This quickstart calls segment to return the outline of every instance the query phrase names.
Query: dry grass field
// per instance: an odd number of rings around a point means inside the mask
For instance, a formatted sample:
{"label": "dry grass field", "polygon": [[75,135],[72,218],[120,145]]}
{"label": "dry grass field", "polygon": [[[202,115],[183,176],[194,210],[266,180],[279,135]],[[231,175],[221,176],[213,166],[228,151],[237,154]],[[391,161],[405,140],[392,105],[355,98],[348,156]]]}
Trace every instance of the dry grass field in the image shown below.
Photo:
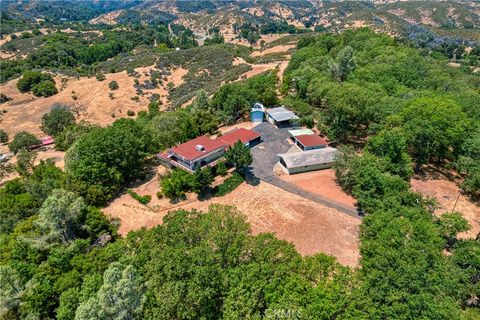
{"label": "dry grass field", "polygon": [[285,191],[269,184],[262,182],[255,186],[244,183],[231,193],[225,196],[201,200],[194,194],[189,194],[186,200],[176,203],[172,203],[167,199],[158,199],[155,195],[160,188],[157,175],[132,190],[141,195],[152,195],[152,201],[147,205],[142,205],[126,193],[114,200],[103,210],[109,217],[119,219],[121,224],[119,230],[121,234],[144,227],[148,228],[162,223],[162,219],[169,211],[181,209],[206,211],[211,203],[226,204],[236,206],[247,218],[252,227],[253,233],[273,232],[281,239],[291,241],[300,253],[307,255],[323,252],[334,256],[343,264],[351,266],[357,266],[359,258],[358,238],[359,226],[361,221],[330,208],[321,205]]}
{"label": "dry grass field", "polygon": [[465,219],[470,223],[471,227],[470,231],[462,233],[459,237],[470,238],[475,238],[480,232],[480,208],[475,203],[471,202],[468,198],[461,194],[461,191],[455,183],[444,179],[426,179],[424,180],[416,179],[411,180],[412,189],[434,199],[438,202],[438,207],[435,211],[435,215],[440,215],[446,212],[450,212],[453,210],[462,214]]}

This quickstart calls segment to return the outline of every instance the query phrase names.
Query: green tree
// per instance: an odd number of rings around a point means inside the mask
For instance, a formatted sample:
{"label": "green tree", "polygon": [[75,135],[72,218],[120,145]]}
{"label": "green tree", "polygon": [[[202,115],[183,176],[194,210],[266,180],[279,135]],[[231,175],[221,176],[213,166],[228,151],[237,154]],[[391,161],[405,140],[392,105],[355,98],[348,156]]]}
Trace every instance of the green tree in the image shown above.
{"label": "green tree", "polygon": [[225,156],[226,161],[235,167],[236,171],[240,173],[247,167],[251,164],[253,160],[252,156],[250,152],[250,148],[244,144],[240,141],[237,141],[233,146],[226,151]]}
{"label": "green tree", "polygon": [[122,119],[116,121],[110,126],[106,128],[94,128],[80,138],[67,152],[65,160],[66,170],[71,188],[78,191],[88,202],[97,204],[104,203],[123,187],[127,183],[144,176],[145,157],[149,152],[153,152],[150,134],[131,119]]}
{"label": "green tree", "polygon": [[16,313],[21,301],[21,296],[24,289],[24,285],[21,280],[21,276],[15,269],[8,265],[0,265],[0,286],[3,290],[0,290],[0,316],[6,319],[10,316],[12,316]]}
{"label": "green tree", "polygon": [[34,86],[45,81],[49,81],[53,82],[53,78],[51,75],[44,73],[36,71],[25,71],[22,76],[23,77],[19,79],[17,83],[17,88],[18,88],[20,92],[28,92],[33,89]]}
{"label": "green tree", "polygon": [[213,182],[215,177],[214,177],[212,169],[210,166],[206,166],[205,168],[197,169],[193,176],[193,182],[191,187],[192,191],[196,193],[200,193],[210,186]]}
{"label": "green tree", "polygon": [[43,115],[42,119],[41,130],[47,134],[56,137],[65,130],[65,128],[75,123],[75,117],[73,113],[67,105],[58,104],[54,104],[51,109],[51,111]]}
{"label": "green tree", "polygon": [[438,218],[437,222],[440,228],[440,234],[451,244],[456,237],[458,233],[470,230],[470,226],[468,222],[460,213],[456,212],[451,213],[444,213]]}
{"label": "green tree", "polygon": [[202,109],[207,110],[209,109],[209,102],[207,93],[203,90],[198,90],[200,91],[197,91],[193,104],[194,107],[198,109]]}
{"label": "green tree", "polygon": [[17,154],[17,161],[15,167],[15,169],[20,176],[25,177],[29,176],[33,171],[34,167],[34,163],[37,156],[37,152],[32,152],[25,149],[21,149]]}
{"label": "green tree", "polygon": [[462,110],[460,106],[451,100],[436,98],[419,98],[412,101],[401,113],[404,131],[407,135],[407,140],[411,149],[412,156],[416,162],[417,170],[424,164],[433,159],[440,161],[446,157],[451,149],[454,153],[459,149],[463,142],[470,124],[466,114]]}
{"label": "green tree", "polygon": [[405,179],[409,179],[413,172],[412,161],[407,151],[407,143],[405,135],[400,128],[395,128],[391,129],[387,129],[382,131],[370,138],[368,140],[365,150],[379,157],[383,158],[387,161],[386,168],[389,172],[400,176]]}
{"label": "green tree", "polygon": [[47,248],[51,245],[57,243],[69,244],[76,238],[76,233],[78,232],[80,219],[86,207],[82,198],[77,196],[72,192],[61,189],[55,189],[51,194],[44,202],[38,213],[38,217],[36,224],[42,232],[43,236],[35,240],[36,244],[42,248]]}
{"label": "green tree", "polygon": [[355,69],[356,65],[356,60],[353,54],[353,47],[347,46],[338,53],[335,63],[332,60],[330,67],[330,71],[333,79],[339,82],[345,81],[350,73]]}
{"label": "green tree", "polygon": [[325,112],[325,120],[329,125],[328,134],[333,138],[341,141],[345,141],[352,137],[361,137],[366,135],[371,124],[378,122],[382,119],[382,110],[379,106],[379,98],[382,94],[382,92],[373,93],[376,88],[369,88],[365,86],[360,86],[356,84],[345,83],[340,86],[335,87],[328,91],[325,98],[328,106]]}
{"label": "green tree", "polygon": [[464,143],[462,147],[461,154],[458,159],[456,164],[457,168],[460,172],[465,174],[464,180],[461,185],[462,189],[469,193],[473,195],[480,195],[480,130],[477,129]]}
{"label": "green tree", "polygon": [[34,85],[32,88],[32,92],[35,96],[40,97],[48,97],[54,95],[58,93],[58,89],[56,88],[55,83],[54,81],[46,80]]}
{"label": "green tree", "polygon": [[178,169],[174,169],[170,175],[165,176],[161,178],[161,183],[162,193],[167,197],[171,199],[179,199],[185,197],[185,192],[191,190],[192,183],[193,179],[192,175],[183,170]]}
{"label": "green tree", "polygon": [[81,121],[78,123],[72,124],[64,128],[62,132],[55,137],[55,148],[59,150],[64,151],[68,150],[72,145],[84,135],[91,131],[96,126],[89,123],[85,121]]}
{"label": "green tree", "polygon": [[9,145],[9,150],[15,154],[19,152],[20,150],[24,149],[29,150],[31,147],[36,146],[41,144],[41,141],[32,134],[28,132],[24,131],[20,131],[22,132],[17,133],[12,141]]}
{"label": "green tree", "polygon": [[96,295],[84,303],[80,304],[76,311],[75,320],[106,319],[113,319],[117,320],[126,319],[136,319],[140,317],[145,301],[145,290],[141,279],[134,267],[131,264],[124,268],[120,263],[112,263],[105,272],[103,278],[103,283]]}
{"label": "green tree", "polygon": [[9,137],[6,131],[2,129],[0,129],[0,143],[7,143],[9,139]]}

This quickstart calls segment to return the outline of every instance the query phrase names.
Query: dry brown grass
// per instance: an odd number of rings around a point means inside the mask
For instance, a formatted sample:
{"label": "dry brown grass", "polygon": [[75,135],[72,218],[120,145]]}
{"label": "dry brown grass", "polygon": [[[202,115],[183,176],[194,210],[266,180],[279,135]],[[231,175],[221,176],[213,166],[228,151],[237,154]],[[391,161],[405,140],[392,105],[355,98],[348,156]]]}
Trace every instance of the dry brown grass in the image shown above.
{"label": "dry brown grass", "polygon": [[[39,128],[43,114],[47,113],[55,102],[71,105],[81,106],[80,120],[86,120],[95,124],[106,125],[111,123],[118,118],[127,116],[127,111],[131,110],[137,113],[146,109],[149,102],[148,97],[153,93],[159,93],[164,106],[168,104],[168,93],[166,89],[166,84],[172,81],[176,87],[183,82],[183,76],[187,74],[187,70],[181,68],[173,69],[161,87],[151,90],[144,90],[145,95],[139,97],[138,103],[130,98],[137,96],[134,86],[134,78],[128,75],[126,71],[107,75],[105,81],[97,81],[95,77],[87,78],[65,78],[67,81],[63,88],[60,77],[56,77],[57,86],[60,90],[59,94],[46,98],[38,98],[29,93],[20,93],[16,86],[17,80],[12,80],[0,86],[0,91],[13,99],[0,107],[8,112],[4,114],[2,126],[12,136],[16,133],[23,130],[31,132],[39,137],[43,135]],[[149,72],[153,67],[136,68],[136,71],[140,74],[139,81],[141,82],[149,77],[144,74]],[[119,90],[111,91],[108,84],[114,80],[119,84]],[[113,100],[108,96],[113,92]],[[73,96],[78,97],[75,101]]]}
{"label": "dry brown grass", "polygon": [[112,202],[104,211],[108,216],[119,219],[121,223],[120,233],[125,234],[132,230],[136,230],[142,227],[152,227],[162,223],[162,219],[169,211],[181,209],[206,211],[211,203],[234,205],[244,214],[251,225],[254,234],[265,232],[273,232],[281,239],[291,241],[301,254],[309,255],[321,252],[333,255],[343,264],[357,267],[359,258],[358,239],[360,220],[354,218],[332,209],[305,199],[263,182],[255,186],[244,183],[233,192],[223,197],[219,197],[201,201],[193,194],[189,194],[186,200],[173,204],[167,199],[157,199],[155,195],[159,188],[158,177],[154,177],[133,190],[142,195],[148,194],[152,195],[152,201],[146,206],[139,203],[128,194],[124,194]]}
{"label": "dry brown grass", "polygon": [[475,238],[480,231],[480,208],[477,206],[461,193],[461,191],[455,183],[444,179],[412,179],[411,183],[413,190],[435,199],[439,205],[435,212],[438,216],[446,212],[450,212],[453,210],[462,214],[462,216],[471,224],[471,230],[460,234],[460,237],[465,238]]}

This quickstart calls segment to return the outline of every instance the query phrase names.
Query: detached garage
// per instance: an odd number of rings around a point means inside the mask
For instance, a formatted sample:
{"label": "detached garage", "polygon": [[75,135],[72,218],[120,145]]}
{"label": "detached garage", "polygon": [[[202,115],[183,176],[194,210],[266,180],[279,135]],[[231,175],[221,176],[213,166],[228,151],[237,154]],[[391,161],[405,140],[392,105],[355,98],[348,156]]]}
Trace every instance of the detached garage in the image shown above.
{"label": "detached garage", "polygon": [[330,168],[333,164],[336,158],[338,150],[334,148],[330,147],[325,147],[325,148],[303,151],[287,153],[278,155],[280,158],[280,162],[289,174],[293,174]]}
{"label": "detached garage", "polygon": [[294,137],[294,140],[297,146],[301,148],[301,149],[305,151],[308,150],[318,149],[327,147],[327,141],[323,138],[317,135],[313,134],[311,135],[299,135]]}

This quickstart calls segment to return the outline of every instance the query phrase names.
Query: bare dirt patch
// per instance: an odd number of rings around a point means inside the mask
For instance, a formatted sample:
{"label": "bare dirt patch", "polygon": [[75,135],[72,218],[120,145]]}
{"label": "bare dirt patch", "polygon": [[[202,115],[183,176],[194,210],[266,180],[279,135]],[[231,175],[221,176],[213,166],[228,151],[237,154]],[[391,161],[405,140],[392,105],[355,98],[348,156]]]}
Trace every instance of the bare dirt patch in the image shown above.
{"label": "bare dirt patch", "polygon": [[[34,164],[37,165],[43,160],[52,159],[57,167],[64,170],[64,162],[65,152],[56,150],[52,147],[41,150],[36,150],[37,154]],[[19,176],[15,171],[7,176],[0,180],[0,186],[1,186],[8,181],[15,179]],[[8,147],[5,145],[0,145],[0,153],[9,153]],[[15,165],[17,159],[15,155],[7,162],[14,165]]]}
{"label": "bare dirt patch", "polygon": [[[98,82],[95,77],[85,78],[63,78],[68,81],[62,85],[60,77],[56,77],[56,82],[60,92],[53,96],[46,98],[38,98],[29,93],[20,93],[16,86],[18,79],[10,81],[0,87],[0,91],[13,99],[0,107],[8,112],[5,112],[2,127],[11,135],[23,130],[28,131],[38,136],[42,135],[39,127],[43,114],[47,113],[54,103],[81,106],[80,120],[86,120],[95,124],[106,125],[111,123],[118,118],[127,116],[127,111],[131,110],[137,113],[146,109],[149,102],[148,97],[153,93],[160,94],[164,107],[168,104],[168,92],[166,88],[167,83],[171,82],[176,86],[180,85],[188,71],[181,68],[175,68],[160,87],[150,90],[144,90],[144,95],[138,97],[138,102],[131,99],[137,95],[134,85],[134,78],[128,75],[126,71],[105,75],[106,79]],[[149,72],[153,67],[136,68],[136,71],[140,74],[139,81],[149,78],[144,74]],[[116,81],[119,86],[119,90],[111,91],[108,84],[112,81]],[[113,99],[108,95],[113,94]]]}
{"label": "bare dirt patch", "polygon": [[346,194],[337,183],[334,170],[330,169],[325,170],[322,170],[297,174],[291,175],[285,174],[280,176],[280,179],[292,183],[305,190],[331,199],[349,206],[354,207],[357,201],[352,197]]}
{"label": "bare dirt patch", "polygon": [[417,179],[411,179],[411,185],[414,190],[437,200],[439,207],[435,210],[435,214],[439,216],[446,212],[450,212],[453,210],[462,214],[465,219],[471,224],[471,230],[460,234],[460,237],[465,238],[475,238],[480,231],[480,208],[463,195],[462,195],[458,186],[453,182],[442,179],[428,179],[423,180]]}
{"label": "bare dirt patch", "polygon": [[152,194],[152,202],[146,206],[140,204],[129,195],[125,194],[114,200],[104,211],[109,217],[120,219],[121,224],[120,233],[125,234],[132,230],[136,230],[142,227],[152,227],[162,223],[162,219],[169,211],[181,209],[195,209],[206,211],[209,205],[215,203],[233,205],[246,215],[254,234],[265,232],[274,232],[279,238],[292,242],[303,256],[322,252],[333,255],[343,264],[357,267],[359,258],[358,236],[360,220],[354,218],[329,208],[305,199],[263,182],[255,186],[244,183],[233,192],[223,197],[217,197],[202,201],[198,200],[196,195],[190,194],[187,200],[172,205],[167,199],[156,199],[155,194],[159,189],[158,177],[154,177],[134,190],[141,195]]}

